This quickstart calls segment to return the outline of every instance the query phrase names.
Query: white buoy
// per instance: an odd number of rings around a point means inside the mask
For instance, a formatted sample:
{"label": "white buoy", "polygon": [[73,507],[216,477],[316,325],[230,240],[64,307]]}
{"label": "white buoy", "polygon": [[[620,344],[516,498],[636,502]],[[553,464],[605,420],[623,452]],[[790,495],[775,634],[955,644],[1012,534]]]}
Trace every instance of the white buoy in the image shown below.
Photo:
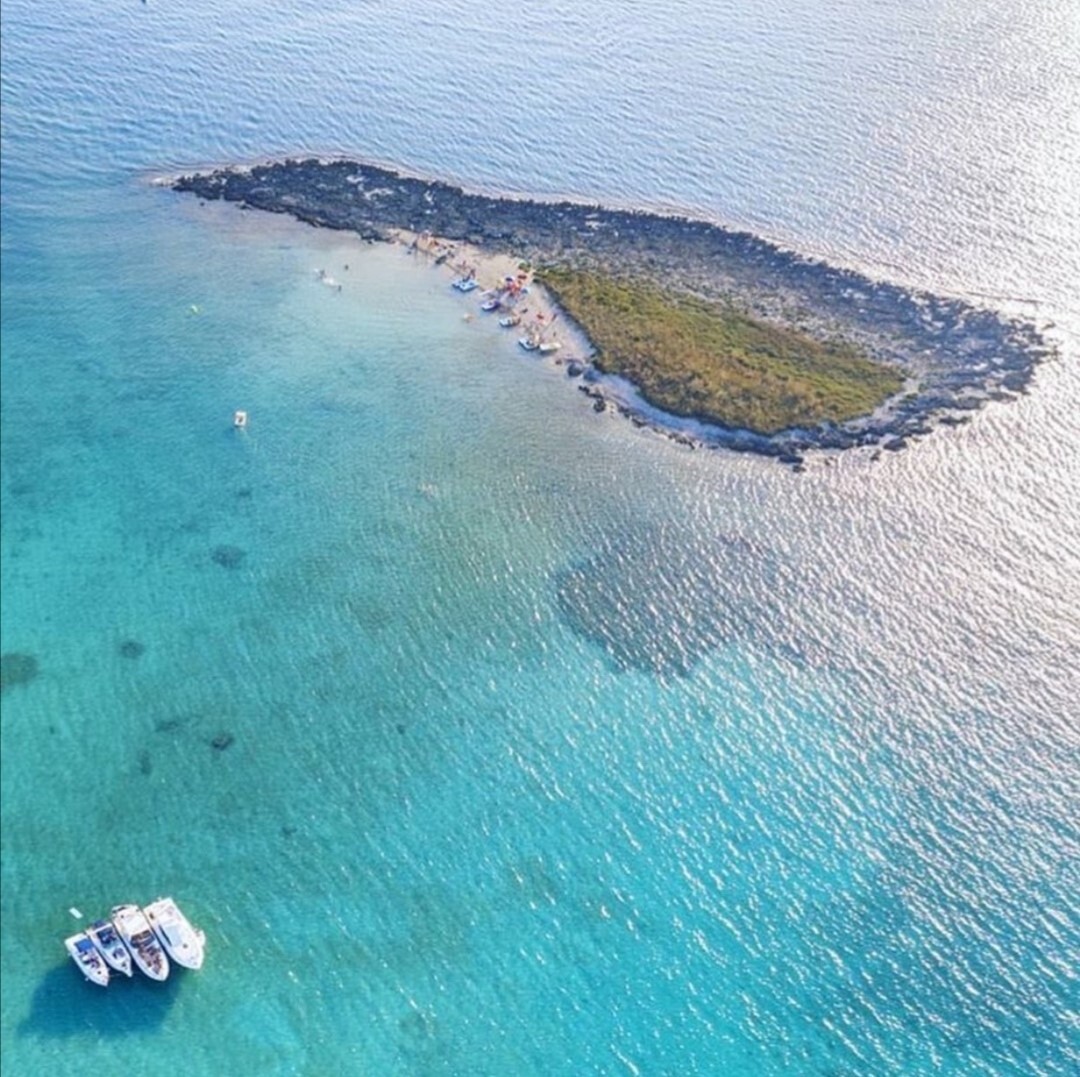
{"label": "white buoy", "polygon": [[77,919],[81,919],[83,915],[80,910],[75,907],[70,907],[68,911],[71,916]]}

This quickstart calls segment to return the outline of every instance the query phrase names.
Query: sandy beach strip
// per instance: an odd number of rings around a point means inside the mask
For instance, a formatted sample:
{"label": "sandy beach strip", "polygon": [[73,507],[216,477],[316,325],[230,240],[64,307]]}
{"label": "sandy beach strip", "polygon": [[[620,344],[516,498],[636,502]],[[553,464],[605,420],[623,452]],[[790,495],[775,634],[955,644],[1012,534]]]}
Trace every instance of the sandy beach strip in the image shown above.
{"label": "sandy beach strip", "polygon": [[[541,332],[544,340],[560,342],[559,350],[541,357],[559,365],[573,359],[586,364],[595,351],[585,332],[565,314],[545,287],[535,280],[531,267],[511,255],[486,250],[464,242],[402,229],[394,229],[390,240],[429,262],[445,276],[449,288],[456,279],[472,276],[478,288],[462,294],[468,304],[465,318],[490,319],[496,326],[499,318],[509,313],[521,316],[520,324],[513,328],[514,339]],[[502,307],[492,312],[482,312],[480,305],[489,296],[506,291],[511,281],[522,289],[516,298],[506,293]]]}

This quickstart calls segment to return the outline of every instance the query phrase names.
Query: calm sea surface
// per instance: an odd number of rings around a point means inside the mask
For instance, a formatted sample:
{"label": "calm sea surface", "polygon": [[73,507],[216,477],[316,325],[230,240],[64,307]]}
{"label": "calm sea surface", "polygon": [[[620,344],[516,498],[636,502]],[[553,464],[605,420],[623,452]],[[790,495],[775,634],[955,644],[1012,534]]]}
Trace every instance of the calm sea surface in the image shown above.
{"label": "calm sea surface", "polygon": [[[2,11],[2,651],[23,657],[2,693],[2,1053],[4,1074],[688,1075],[1076,1074],[1080,1060],[1080,24],[1074,0],[823,0],[515,5],[365,2],[44,4],[5,0]],[[1046,325],[1060,355],[1040,368],[1030,393],[894,454],[816,458],[802,476],[755,458],[684,449],[592,408],[557,368],[526,358],[429,264],[281,219],[183,199],[147,181],[171,169],[299,152],[348,153],[490,190],[688,211],[882,277],[973,299]],[[170,893],[209,936],[204,970],[98,988],[83,983],[60,946],[76,919]]]}

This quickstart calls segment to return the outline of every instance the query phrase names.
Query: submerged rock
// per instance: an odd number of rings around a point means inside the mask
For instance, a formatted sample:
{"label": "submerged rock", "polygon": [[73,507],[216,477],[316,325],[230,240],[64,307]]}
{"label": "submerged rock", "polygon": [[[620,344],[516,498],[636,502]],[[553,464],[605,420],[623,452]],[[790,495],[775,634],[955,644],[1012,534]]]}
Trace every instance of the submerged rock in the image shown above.
{"label": "submerged rock", "polygon": [[145,645],[138,641],[129,639],[122,642],[118,649],[121,656],[125,658],[134,660],[140,658],[145,651]]}
{"label": "submerged rock", "polygon": [[33,654],[17,652],[8,652],[0,655],[0,693],[6,692],[12,687],[29,684],[39,673],[39,664],[37,659]]}
{"label": "submerged rock", "polygon": [[216,546],[211,553],[211,558],[213,562],[228,569],[236,569],[240,567],[246,557],[246,551],[236,546],[224,544]]}
{"label": "submerged rock", "polygon": [[555,580],[556,603],[561,619],[576,633],[601,648],[618,669],[638,669],[657,674],[688,675],[706,653],[749,631],[759,612],[742,602],[734,603],[732,581],[755,575],[774,582],[773,557],[754,542],[737,535],[718,536],[694,549],[687,547],[685,534],[676,539],[666,529],[649,527],[628,538],[624,536],[604,550],[557,573]]}

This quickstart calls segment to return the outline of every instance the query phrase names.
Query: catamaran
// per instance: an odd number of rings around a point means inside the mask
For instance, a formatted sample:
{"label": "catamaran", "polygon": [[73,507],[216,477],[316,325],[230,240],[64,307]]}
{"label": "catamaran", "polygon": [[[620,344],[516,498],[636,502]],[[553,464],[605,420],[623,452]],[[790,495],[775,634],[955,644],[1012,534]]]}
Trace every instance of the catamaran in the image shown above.
{"label": "catamaran", "polygon": [[112,969],[129,977],[132,976],[132,966],[131,955],[116,931],[115,927],[106,919],[94,921],[87,929],[86,934],[106,962]]}
{"label": "catamaran", "polygon": [[146,918],[168,955],[179,965],[192,969],[197,969],[203,966],[205,935],[192,926],[171,897],[162,897],[143,908]]}
{"label": "catamaran", "polygon": [[110,978],[109,968],[89,937],[84,931],[64,939],[65,948],[86,979],[101,986],[107,986]]}
{"label": "catamaran", "polygon": [[153,931],[144,913],[136,904],[127,904],[114,907],[112,911],[112,919],[118,933],[130,952],[137,967],[146,975],[152,979],[162,981],[166,979],[169,973],[169,963],[164,950]]}

